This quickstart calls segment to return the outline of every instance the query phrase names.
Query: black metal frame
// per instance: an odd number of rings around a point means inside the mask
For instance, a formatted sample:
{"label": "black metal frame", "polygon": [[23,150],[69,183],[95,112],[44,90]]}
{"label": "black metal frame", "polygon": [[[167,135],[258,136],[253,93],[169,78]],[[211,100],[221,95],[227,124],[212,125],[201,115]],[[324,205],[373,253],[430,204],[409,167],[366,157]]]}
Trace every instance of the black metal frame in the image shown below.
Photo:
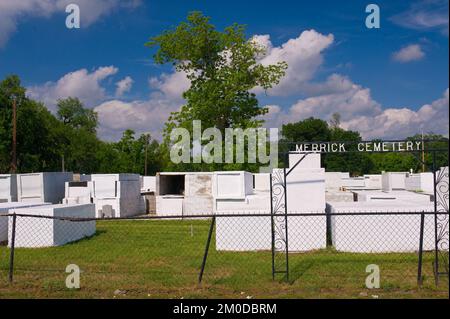
{"label": "black metal frame", "polygon": [[[294,165],[288,172],[285,167],[282,169],[283,173],[281,176],[281,170],[277,170],[274,174],[270,174],[270,200],[271,214],[272,236],[272,278],[275,279],[275,274],[285,274],[286,281],[289,281],[289,244],[288,221],[287,192],[287,177],[304,159],[309,154],[304,154]],[[277,254],[283,254],[284,251],[285,256],[284,269],[282,270],[277,269],[276,258]],[[288,154],[286,154],[285,161],[288,161]]]}
{"label": "black metal frame", "polygon": [[[335,154],[358,153],[406,153],[413,154],[419,162],[429,170],[428,166],[417,154],[424,151],[432,154],[432,165],[431,170],[433,174],[434,186],[434,216],[435,246],[433,268],[435,276],[435,282],[438,286],[440,276],[449,276],[449,257],[441,252],[449,249],[449,208],[447,202],[449,195],[448,170],[443,172],[436,167],[436,152],[446,152],[448,155],[448,149],[425,149],[425,142],[439,142],[439,140],[419,140],[421,141],[408,140],[411,142],[422,142],[422,150],[401,150],[365,151],[355,150],[331,152],[324,151],[309,152],[290,151],[282,153],[284,158],[283,169],[283,176],[279,173],[274,176],[270,173],[271,210],[272,232],[272,278],[275,279],[275,275],[279,273],[284,273],[287,282],[289,279],[289,255],[288,228],[287,187],[287,177],[292,170],[309,154]],[[421,285],[422,279],[423,243],[424,219],[424,213],[421,218],[418,265],[418,284]],[[285,270],[277,270],[275,262],[275,257],[278,251],[277,243],[284,244],[285,262]],[[338,143],[346,143],[351,144],[372,142],[374,141],[329,141],[319,142],[301,142],[297,143],[289,142],[284,144],[288,145],[305,144]],[[287,173],[286,166],[289,162],[288,158],[289,154],[304,154]],[[280,212],[284,212],[281,222],[284,222],[284,228],[276,227],[276,223],[281,216]],[[384,143],[405,142],[404,140],[390,140],[388,141],[379,141]],[[444,271],[440,271],[440,265],[439,260],[442,260],[444,267]],[[285,202],[281,205],[280,206],[280,202]],[[283,228],[286,230],[283,234]]]}

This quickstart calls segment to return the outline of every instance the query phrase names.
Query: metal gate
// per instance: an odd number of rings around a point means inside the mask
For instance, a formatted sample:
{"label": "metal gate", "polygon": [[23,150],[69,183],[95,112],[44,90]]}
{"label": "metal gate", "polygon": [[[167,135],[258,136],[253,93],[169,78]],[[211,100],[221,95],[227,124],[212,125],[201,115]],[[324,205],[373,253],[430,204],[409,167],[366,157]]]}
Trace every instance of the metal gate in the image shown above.
{"label": "metal gate", "polygon": [[[434,186],[434,256],[433,267],[436,285],[438,285],[440,277],[449,275],[449,207],[448,207],[449,195],[448,148],[434,149],[425,149],[425,141],[421,139],[422,146],[422,150],[386,150],[372,151],[368,152],[360,149],[344,150],[340,148],[336,151],[330,151],[330,147],[324,147],[319,150],[313,151],[288,151],[283,154],[283,168],[279,169],[274,169],[270,176],[272,244],[272,276],[274,280],[277,274],[284,274],[286,281],[289,281],[289,210],[287,198],[287,178],[292,171],[310,154],[318,153],[322,154],[333,153],[383,153],[400,152],[413,154],[417,160],[433,174]],[[418,261],[418,282],[421,283],[423,244],[423,215],[420,229],[416,230],[421,234],[421,239],[418,245],[419,256]],[[438,153],[447,153],[447,167],[442,170],[436,164],[436,157]],[[303,154],[292,167],[288,167],[289,159],[289,154]],[[420,153],[426,152],[432,155],[432,163],[431,167],[420,157]],[[302,142],[302,144],[330,144],[331,142]],[[335,143],[343,144],[348,143],[372,143],[370,142],[360,142],[332,141]],[[396,143],[404,141],[383,141],[383,143]],[[291,145],[296,145],[299,143],[287,143]],[[437,142],[433,140],[429,142]]]}

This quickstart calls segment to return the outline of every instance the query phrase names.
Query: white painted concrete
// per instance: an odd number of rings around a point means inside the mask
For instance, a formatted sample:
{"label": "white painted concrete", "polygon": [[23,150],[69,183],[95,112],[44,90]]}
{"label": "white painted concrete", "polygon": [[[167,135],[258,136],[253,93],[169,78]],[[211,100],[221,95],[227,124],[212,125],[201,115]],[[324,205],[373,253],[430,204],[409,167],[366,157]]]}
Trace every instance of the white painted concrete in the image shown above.
{"label": "white painted concrete", "polygon": [[165,216],[182,215],[185,217],[191,215],[209,215],[213,214],[214,199],[213,198],[213,172],[162,172],[157,174],[156,179],[156,214],[159,216]]}
{"label": "white painted concrete", "polygon": [[342,178],[342,187],[345,189],[361,189],[365,188],[365,178],[363,177],[352,177],[348,178]]}
{"label": "white painted concrete", "polygon": [[407,190],[421,192],[429,193],[433,193],[434,191],[434,185],[433,174],[429,172],[428,173],[408,174],[405,180],[405,189]]}
{"label": "white painted concrete", "polygon": [[94,192],[94,187],[92,181],[82,181],[78,182],[65,182],[65,196],[63,200],[63,204],[87,204],[92,203],[92,200]]}
{"label": "white painted concrete", "polygon": [[384,172],[382,175],[382,190],[384,191],[401,190],[405,190],[406,188],[405,182],[407,174],[409,173],[406,172]]}
{"label": "white painted concrete", "polygon": [[156,176],[142,176],[140,177],[141,181],[141,192],[156,192]]}
{"label": "white painted concrete", "polygon": [[40,173],[17,174],[17,189],[18,201],[23,202],[34,202],[38,201],[43,202],[49,202],[54,204],[61,203],[65,193],[65,182],[72,181],[73,175],[71,172],[46,172]]}
{"label": "white painted concrete", "polygon": [[382,187],[382,175],[380,174],[366,174],[365,176],[364,174],[365,184],[365,188],[368,189],[381,189]]}
{"label": "white painted concrete", "polygon": [[[225,196],[215,199],[215,214],[219,216],[225,214],[267,214],[267,216],[243,217],[216,217],[216,249],[230,251],[247,251],[270,250],[272,240],[270,208],[271,193],[267,191],[257,191],[255,186],[254,193],[239,197],[229,191],[223,192]],[[302,162],[295,166],[297,160],[301,154],[290,154],[290,165],[294,168],[287,178],[287,209],[289,213],[325,213],[325,174],[324,169],[320,168],[320,154],[308,154]],[[288,223],[289,231],[289,251],[305,251],[326,248],[326,216],[309,216],[303,217],[291,216]],[[225,181],[242,190],[244,183],[243,179],[235,178],[236,183],[232,183],[231,179]],[[283,170],[275,169],[272,174],[283,174]]]}
{"label": "white painted concrete", "polygon": [[184,196],[178,195],[165,195],[161,196],[156,196],[156,200],[157,216],[179,216],[183,215],[183,206]]}
{"label": "white painted concrete", "polygon": [[255,173],[254,175],[253,173],[254,179],[254,190],[259,191],[269,191],[270,189],[270,174],[268,173]]}
{"label": "white painted concrete", "polygon": [[[394,202],[371,202],[337,203],[333,202],[327,203],[327,212],[336,214],[349,213],[368,213],[373,215],[347,216],[330,216],[330,226],[332,238],[332,242],[336,250],[345,252],[368,253],[411,252],[418,251],[419,245],[420,215],[375,215],[378,212],[397,212],[401,211],[406,212],[433,212],[432,205],[416,204],[403,201],[396,201]],[[434,216],[426,214],[424,228],[424,250],[430,250],[434,248]]]}
{"label": "white painted concrete", "polygon": [[292,153],[290,154],[289,155],[289,168],[290,168],[294,167],[297,162],[302,158],[304,159],[296,166],[296,168],[301,169],[314,169],[321,168],[321,155],[318,153],[309,153],[304,157],[305,153]]}
{"label": "white painted concrete", "polygon": [[213,181],[213,197],[217,199],[245,199],[245,196],[252,194],[253,190],[253,177],[251,173],[243,171],[220,171],[214,172]]}
{"label": "white painted concrete", "polygon": [[0,174],[0,203],[3,202],[13,202],[17,201],[17,178],[15,174]]}
{"label": "white painted concrete", "polygon": [[[34,217],[17,217],[16,224],[16,229],[15,246],[18,247],[30,248],[60,246],[87,237],[94,235],[96,230],[96,224],[95,220],[91,221],[76,222],[54,219],[49,219]],[[56,205],[52,205],[27,208],[18,208],[11,211],[17,214],[57,217],[91,218],[95,217],[95,207],[93,204],[73,205],[60,204]],[[11,243],[12,227],[12,217],[9,217],[9,229],[8,233],[9,243]]]}
{"label": "white painted concrete", "polygon": [[183,205],[183,215],[187,216],[190,215],[209,215],[213,214],[213,194],[212,196],[213,188],[212,184],[213,182],[213,173],[207,173],[186,174],[185,179],[185,195]]}
{"label": "white painted concrete", "polygon": [[[0,215],[6,215],[8,214],[10,209],[18,208],[33,207],[47,205],[51,204],[49,203],[35,202],[2,202],[4,203],[0,203]],[[8,217],[4,216],[0,216],[0,242],[7,241],[8,239]]]}
{"label": "white painted concrete", "polygon": [[145,210],[145,204],[140,191],[140,176],[137,174],[95,174],[91,175],[93,186],[93,201],[96,206],[96,216],[100,218],[103,217],[129,217],[143,214]]}
{"label": "white painted concrete", "polygon": [[325,185],[327,190],[339,190],[343,185],[342,178],[342,173],[340,172],[325,172]]}
{"label": "white painted concrete", "polygon": [[389,192],[368,190],[370,191],[363,190],[354,192],[357,196],[357,200],[360,202],[385,202],[388,204],[390,203],[394,205],[398,202],[406,201],[414,203],[430,204],[431,200],[430,196],[426,194],[422,194],[408,191],[393,191]]}
{"label": "white painted concrete", "polygon": [[326,202],[354,202],[354,193],[349,191],[344,191],[334,190],[330,189],[332,190],[327,190],[325,194],[325,198]]}
{"label": "white painted concrete", "polygon": [[[224,213],[218,212],[216,219],[216,249],[220,251],[250,251],[271,250],[272,241],[271,220],[270,213],[266,216],[244,217],[219,217]],[[326,246],[326,217],[322,216],[292,216],[288,218],[288,230],[289,252],[301,252],[325,248]],[[261,214],[262,212],[253,211],[254,214]],[[246,214],[253,214],[249,210]]]}
{"label": "white painted concrete", "polygon": [[216,212],[239,212],[243,213],[248,212],[270,212],[270,191],[255,191],[254,193],[245,197],[245,199],[216,199],[215,202],[215,208],[214,206]]}

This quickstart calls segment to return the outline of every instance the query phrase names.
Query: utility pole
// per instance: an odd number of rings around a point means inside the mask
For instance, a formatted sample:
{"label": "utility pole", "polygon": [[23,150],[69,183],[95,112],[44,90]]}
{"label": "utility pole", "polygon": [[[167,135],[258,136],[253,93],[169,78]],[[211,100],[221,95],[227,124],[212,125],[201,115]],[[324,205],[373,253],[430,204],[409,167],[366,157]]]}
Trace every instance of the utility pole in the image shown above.
{"label": "utility pole", "polygon": [[425,160],[424,145],[424,134],[422,129],[422,172],[425,172]]}
{"label": "utility pole", "polygon": [[12,154],[11,169],[11,173],[16,173],[17,169],[17,121],[16,102],[16,98],[17,97],[13,96],[12,117]]}
{"label": "utility pole", "polygon": [[146,140],[145,149],[145,162],[144,166],[145,164],[144,171],[144,176],[147,176],[147,169],[148,153],[149,136],[150,135],[146,134],[146,138],[145,142]]}

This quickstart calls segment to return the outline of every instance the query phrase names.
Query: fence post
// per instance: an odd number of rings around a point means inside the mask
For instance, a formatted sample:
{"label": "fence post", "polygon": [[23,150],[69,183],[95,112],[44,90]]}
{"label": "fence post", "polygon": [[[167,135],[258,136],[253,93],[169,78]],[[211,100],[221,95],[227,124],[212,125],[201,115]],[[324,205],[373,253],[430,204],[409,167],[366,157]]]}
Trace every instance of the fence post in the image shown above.
{"label": "fence post", "polygon": [[213,216],[210,226],[206,245],[202,263],[200,272],[199,277],[199,283],[201,283],[205,267],[209,249],[210,244],[213,230],[214,228],[215,220],[216,216]]}
{"label": "fence post", "polygon": [[11,242],[10,254],[9,273],[9,282],[12,283],[13,281],[14,264],[15,244],[16,224],[16,215],[15,212],[12,216],[12,223]]}
{"label": "fence post", "polygon": [[418,273],[417,278],[418,286],[421,287],[423,282],[422,273],[423,250],[423,246],[424,226],[424,220],[425,216],[423,211],[421,215],[420,230],[419,249],[419,254],[418,269]]}

